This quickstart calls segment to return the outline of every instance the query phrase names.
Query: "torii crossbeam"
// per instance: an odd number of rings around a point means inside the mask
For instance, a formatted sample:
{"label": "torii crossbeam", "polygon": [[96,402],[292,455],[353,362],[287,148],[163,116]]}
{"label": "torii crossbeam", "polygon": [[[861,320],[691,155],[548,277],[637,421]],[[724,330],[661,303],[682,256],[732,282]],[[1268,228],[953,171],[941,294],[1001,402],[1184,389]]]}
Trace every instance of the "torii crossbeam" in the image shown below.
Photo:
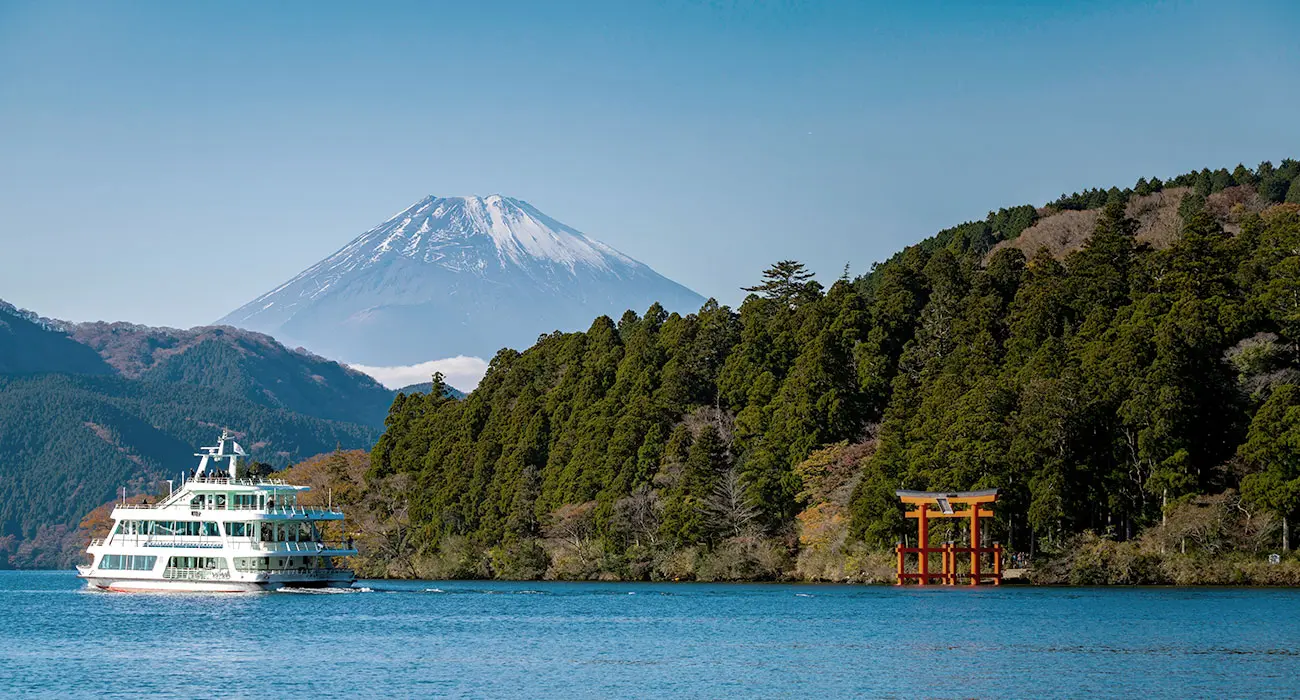
{"label": "torii crossbeam", "polygon": [[[997,488],[978,491],[949,493],[899,490],[895,493],[905,505],[918,506],[915,510],[907,511],[906,517],[916,519],[918,524],[918,547],[906,547],[900,542],[897,547],[897,584],[901,585],[908,580],[915,580],[923,586],[935,579],[941,584],[954,585],[963,579],[973,586],[987,581],[999,586],[1002,578],[1002,546],[997,542],[991,547],[980,547],[980,519],[992,516],[991,504],[997,500]],[[959,547],[952,543],[947,543],[940,547],[930,547],[929,542],[929,518],[970,518],[970,547]],[[932,554],[942,554],[942,573],[930,573],[928,557]],[[957,572],[957,554],[969,554],[969,574]],[[905,556],[911,553],[918,554],[917,572],[913,573],[905,571]],[[992,572],[982,572],[981,557],[986,554],[992,555]],[[955,505],[969,506],[960,510],[954,509]]]}

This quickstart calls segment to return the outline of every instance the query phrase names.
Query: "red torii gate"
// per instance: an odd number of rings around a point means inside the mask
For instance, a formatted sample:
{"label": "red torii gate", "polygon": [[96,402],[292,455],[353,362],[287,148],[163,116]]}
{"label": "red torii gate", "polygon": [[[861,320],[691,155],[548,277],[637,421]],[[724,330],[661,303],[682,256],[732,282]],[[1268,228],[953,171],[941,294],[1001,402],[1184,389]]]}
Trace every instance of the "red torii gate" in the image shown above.
{"label": "red torii gate", "polygon": [[[950,493],[897,490],[896,494],[904,504],[918,506],[916,510],[907,511],[906,517],[916,519],[918,524],[918,547],[906,547],[900,542],[897,547],[897,584],[901,585],[908,580],[915,580],[921,585],[927,585],[934,579],[943,584],[956,585],[960,579],[967,579],[972,586],[988,581],[1000,586],[1002,577],[1002,546],[995,542],[992,547],[979,547],[980,519],[992,516],[991,504],[997,500],[997,488],[979,491]],[[950,542],[936,548],[929,545],[929,518],[970,518],[970,547],[959,547]],[[934,573],[929,572],[929,558],[931,554],[942,554],[942,572]],[[917,573],[905,572],[905,555],[910,553],[918,554]],[[969,573],[957,573],[957,554],[969,554]],[[992,555],[992,572],[981,572],[981,557],[986,554]],[[953,509],[953,504],[969,506],[962,510]]]}

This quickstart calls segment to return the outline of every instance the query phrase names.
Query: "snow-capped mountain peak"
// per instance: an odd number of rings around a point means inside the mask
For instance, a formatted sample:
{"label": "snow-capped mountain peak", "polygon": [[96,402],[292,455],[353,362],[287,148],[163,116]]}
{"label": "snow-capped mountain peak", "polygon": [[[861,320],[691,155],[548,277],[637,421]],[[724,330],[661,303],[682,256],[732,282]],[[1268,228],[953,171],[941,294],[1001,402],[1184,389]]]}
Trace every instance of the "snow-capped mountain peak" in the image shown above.
{"label": "snow-capped mountain peak", "polygon": [[[217,322],[260,331],[331,357],[370,364],[422,361],[459,354],[491,355],[503,345],[526,346],[541,332],[585,324],[601,313],[618,314],[630,308],[640,312],[655,300],[672,310],[694,311],[703,299],[628,256],[543,213],[525,201],[497,194],[481,197],[425,197],[354,239],[340,250]],[[454,320],[457,328],[438,328],[438,346],[449,348],[443,355],[412,348],[399,354],[410,359],[392,360],[394,343],[353,342],[340,337],[340,330],[383,327],[386,333],[410,334],[407,323],[429,332],[429,322]]]}
{"label": "snow-capped mountain peak", "polygon": [[589,239],[580,232],[545,215],[524,201],[495,194],[487,196],[447,197],[427,196],[360,237],[341,252],[354,253],[369,250],[373,260],[391,252],[412,258],[421,257],[427,262],[443,261],[461,270],[457,256],[446,256],[442,252],[451,247],[469,245],[482,249],[481,243],[491,240],[499,262],[526,265],[533,261],[542,261],[564,266],[572,270],[577,266],[585,265],[608,270],[618,264],[637,264],[632,259],[608,246]]}

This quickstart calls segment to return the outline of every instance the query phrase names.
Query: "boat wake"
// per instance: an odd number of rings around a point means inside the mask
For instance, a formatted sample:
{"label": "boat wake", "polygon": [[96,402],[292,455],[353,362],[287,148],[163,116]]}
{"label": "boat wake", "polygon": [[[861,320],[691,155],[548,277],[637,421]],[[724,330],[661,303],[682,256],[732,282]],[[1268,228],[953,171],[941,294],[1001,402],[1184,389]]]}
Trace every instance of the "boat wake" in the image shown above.
{"label": "boat wake", "polygon": [[368,587],[349,588],[335,587],[314,588],[296,587],[283,587],[275,590],[275,592],[282,593],[323,595],[336,594],[370,593],[375,591]]}

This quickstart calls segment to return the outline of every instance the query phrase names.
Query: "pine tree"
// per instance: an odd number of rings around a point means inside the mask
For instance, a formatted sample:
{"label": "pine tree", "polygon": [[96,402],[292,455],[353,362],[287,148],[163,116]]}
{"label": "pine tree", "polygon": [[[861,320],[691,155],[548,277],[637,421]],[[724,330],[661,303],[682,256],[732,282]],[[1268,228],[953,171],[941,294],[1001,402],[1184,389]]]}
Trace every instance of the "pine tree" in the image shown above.
{"label": "pine tree", "polygon": [[1291,183],[1287,191],[1285,199],[1286,203],[1300,204],[1300,176],[1297,176]]}
{"label": "pine tree", "polygon": [[1290,549],[1289,526],[1300,507],[1300,386],[1285,385],[1275,390],[1266,403],[1260,408],[1251,424],[1247,440],[1238,448],[1237,455],[1254,471],[1242,480],[1242,495],[1247,501],[1271,511],[1283,520],[1283,550]]}
{"label": "pine tree", "polygon": [[814,275],[807,271],[803,264],[794,260],[781,260],[763,272],[764,282],[753,287],[741,287],[745,291],[759,293],[765,298],[787,304],[793,304],[805,294]]}

